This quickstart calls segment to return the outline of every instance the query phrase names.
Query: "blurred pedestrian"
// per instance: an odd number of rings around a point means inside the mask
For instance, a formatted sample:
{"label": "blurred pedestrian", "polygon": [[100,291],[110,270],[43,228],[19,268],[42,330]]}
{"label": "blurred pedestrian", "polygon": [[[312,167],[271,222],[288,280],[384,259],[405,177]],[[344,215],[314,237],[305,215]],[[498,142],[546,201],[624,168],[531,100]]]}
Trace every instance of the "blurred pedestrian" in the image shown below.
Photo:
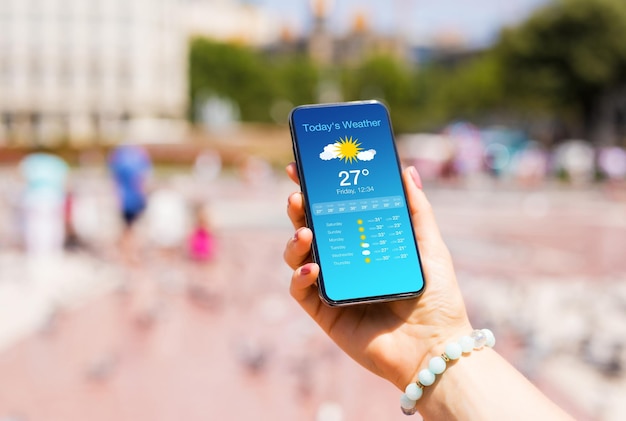
{"label": "blurred pedestrian", "polygon": [[58,253],[62,250],[65,236],[64,221],[64,208],[66,188],[66,184],[69,168],[65,161],[53,154],[42,151],[27,155],[18,165],[24,181],[24,188],[22,198],[23,224],[23,236],[24,246],[27,254],[34,256],[53,255]]}
{"label": "blurred pedestrian", "polygon": [[197,262],[210,262],[215,258],[216,248],[215,240],[208,213],[206,206],[198,206],[195,213],[195,225],[189,237],[188,244],[188,253],[191,259]]}
{"label": "blurred pedestrian", "polygon": [[[210,264],[215,260],[217,250],[217,246],[214,232],[207,207],[204,203],[196,206],[195,213],[195,224],[188,237],[187,248],[187,253],[189,257],[195,264],[191,266],[188,278],[187,292],[190,299],[195,303],[204,308],[215,309],[220,301],[220,286],[215,283],[214,274],[213,269]],[[206,281],[212,281],[209,285]]]}
{"label": "blurred pedestrian", "polygon": [[554,152],[554,169],[560,177],[570,182],[575,185],[586,185],[593,181],[595,170],[594,150],[590,144],[583,140],[569,140],[558,146]]}
{"label": "blurred pedestrian", "polygon": [[120,245],[121,254],[131,263],[136,261],[138,251],[133,227],[146,208],[148,199],[147,184],[152,168],[150,156],[144,148],[134,145],[123,145],[114,149],[110,155],[108,165],[113,177],[118,195],[119,210],[124,224]]}
{"label": "blurred pedestrian", "polygon": [[199,153],[194,162],[193,171],[194,178],[198,183],[203,184],[212,182],[218,178],[222,169],[222,158],[218,152],[214,150],[207,150]]}
{"label": "blurred pedestrian", "polygon": [[200,203],[213,200],[218,195],[220,183],[216,182],[222,173],[223,164],[221,154],[216,150],[210,148],[199,153],[196,157],[193,163],[191,174],[193,181],[193,191],[187,196],[193,203]]}
{"label": "blurred pedestrian", "polygon": [[151,245],[155,246],[161,251],[171,255],[181,251],[184,246],[187,234],[191,226],[188,205],[183,195],[177,189],[164,185],[151,192],[149,204],[146,213],[148,236],[151,241]]}
{"label": "blurred pedestrian", "polygon": [[449,138],[453,145],[454,149],[454,156],[451,163],[452,168],[448,169],[449,173],[459,177],[461,179],[471,178],[480,174],[483,170],[483,146],[479,129],[472,124],[467,122],[457,122],[450,125],[444,130],[444,134]]}
{"label": "blurred pedestrian", "polygon": [[625,201],[626,195],[623,188],[626,181],[626,150],[618,146],[608,146],[599,148],[597,155],[597,162],[598,170],[605,180],[604,187],[608,196],[615,200]]}
{"label": "blurred pedestrian", "polygon": [[244,183],[255,191],[259,188],[263,188],[271,186],[274,174],[271,166],[269,162],[263,158],[251,155],[243,158],[239,169],[240,175]]}
{"label": "blurred pedestrian", "polygon": [[531,141],[521,150],[514,156],[514,176],[519,184],[526,187],[535,187],[541,185],[546,178],[548,171],[548,155],[544,148],[539,143]]}
{"label": "blurred pedestrian", "polygon": [[599,149],[597,155],[598,169],[605,178],[610,181],[624,181],[626,178],[626,150],[618,146],[609,146],[607,147],[603,147]]}
{"label": "blurred pedestrian", "polygon": [[64,225],[65,231],[64,242],[64,246],[67,250],[72,251],[79,249],[82,245],[74,224],[75,200],[75,194],[70,188],[65,196],[64,205]]}

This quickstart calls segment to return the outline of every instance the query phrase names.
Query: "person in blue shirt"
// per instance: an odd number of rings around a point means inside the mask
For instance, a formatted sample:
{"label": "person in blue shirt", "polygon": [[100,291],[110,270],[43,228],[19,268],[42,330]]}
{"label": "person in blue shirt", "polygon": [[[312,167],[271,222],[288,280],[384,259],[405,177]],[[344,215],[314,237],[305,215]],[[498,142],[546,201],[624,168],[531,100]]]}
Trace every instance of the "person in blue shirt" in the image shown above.
{"label": "person in blue shirt", "polygon": [[147,181],[152,169],[152,164],[149,154],[144,148],[134,145],[123,145],[114,149],[110,154],[108,164],[117,190],[120,213],[124,223],[124,228],[120,244],[121,250],[125,257],[131,260],[135,259],[136,248],[133,236],[133,226],[144,211],[147,205]]}

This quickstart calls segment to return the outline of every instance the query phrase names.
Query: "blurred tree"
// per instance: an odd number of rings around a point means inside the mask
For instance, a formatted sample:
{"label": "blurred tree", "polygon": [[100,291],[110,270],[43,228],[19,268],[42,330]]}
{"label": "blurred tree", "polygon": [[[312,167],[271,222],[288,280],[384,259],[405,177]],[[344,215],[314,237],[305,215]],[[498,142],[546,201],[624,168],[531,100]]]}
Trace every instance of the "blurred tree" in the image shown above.
{"label": "blurred tree", "polygon": [[503,101],[503,90],[500,63],[492,53],[488,52],[483,55],[475,58],[461,67],[453,69],[447,73],[446,79],[437,93],[438,100],[452,108],[463,118],[474,118],[501,105]]}
{"label": "blurred tree", "polygon": [[483,53],[452,67],[435,64],[419,70],[416,74],[416,118],[419,130],[435,130],[453,120],[463,119],[477,121],[485,118],[485,116],[500,112],[501,108],[505,106],[504,89],[502,82],[500,61],[489,50]]}
{"label": "blurred tree", "polygon": [[[306,56],[297,55],[268,56],[259,51],[238,45],[220,43],[203,38],[196,38],[191,41],[189,61],[190,91],[190,103],[195,106],[212,94],[235,101],[240,110],[243,121],[267,121],[276,120],[276,113],[272,114],[273,105],[287,103],[295,105],[315,102],[319,76],[319,71],[313,62]],[[191,120],[196,119],[195,110],[190,110]]]}
{"label": "blurred tree", "polygon": [[390,56],[379,55],[368,58],[355,67],[347,66],[342,69],[342,81],[343,97],[348,100],[378,99],[383,101],[389,106],[392,116],[395,130],[400,132],[415,129],[415,80],[412,69],[406,64]]}
{"label": "blurred tree", "polygon": [[[190,105],[195,106],[209,95],[216,95],[230,99],[237,103],[243,120],[251,121],[270,121],[270,104],[275,100],[278,90],[276,86],[277,79],[272,76],[272,71],[266,59],[259,53],[243,46],[219,43],[203,38],[196,38],[191,41],[189,61],[190,97]],[[190,110],[192,119],[195,119],[194,110]]]}
{"label": "blurred tree", "polygon": [[279,58],[272,62],[272,72],[278,88],[278,94],[283,98],[295,105],[309,104],[316,101],[316,93],[320,77],[320,71],[312,60],[308,56],[302,55],[292,55]]}
{"label": "blurred tree", "polygon": [[494,49],[501,62],[503,81],[510,102],[523,107],[551,106],[564,115],[571,112],[582,124],[582,135],[589,140],[599,143],[612,143],[616,141],[620,107],[625,107],[626,89],[626,2],[622,0],[559,0],[538,11],[519,27],[505,30]]}

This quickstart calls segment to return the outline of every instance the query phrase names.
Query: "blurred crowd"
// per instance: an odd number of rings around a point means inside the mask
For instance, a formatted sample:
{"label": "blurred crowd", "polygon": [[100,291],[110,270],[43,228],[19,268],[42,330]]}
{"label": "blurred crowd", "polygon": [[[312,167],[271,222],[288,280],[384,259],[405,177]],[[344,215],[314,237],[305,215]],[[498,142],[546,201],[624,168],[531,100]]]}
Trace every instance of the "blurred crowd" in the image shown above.
{"label": "blurred crowd", "polygon": [[[215,258],[216,246],[213,232],[210,204],[216,190],[216,181],[223,172],[221,155],[211,149],[198,153],[192,164],[170,171],[156,168],[147,148],[136,145],[120,145],[105,155],[99,152],[87,151],[79,156],[77,165],[71,166],[56,153],[43,149],[25,155],[18,163],[1,167],[0,192],[0,248],[17,249],[32,257],[57,256],[65,251],[81,251],[102,252],[105,245],[116,244],[118,257],[130,265],[137,261],[139,250],[136,225],[140,222],[143,227],[143,242],[164,250],[176,250],[193,261],[207,262]],[[254,185],[272,177],[272,168],[263,160],[252,157],[244,160],[236,171],[236,177],[242,185]]]}
{"label": "blurred crowd", "polygon": [[[0,168],[0,257],[6,263],[0,272],[0,282],[7,286],[20,284],[13,276],[23,268],[39,273],[46,272],[49,279],[37,275],[32,279],[50,286],[65,276],[71,284],[74,275],[65,272],[73,260],[117,272],[117,289],[132,297],[130,307],[134,320],[143,326],[151,325],[161,310],[163,290],[172,278],[193,302],[206,306],[215,305],[219,281],[214,275],[216,261],[222,247],[220,227],[216,227],[213,202],[229,196],[253,197],[261,185],[271,189],[274,181],[273,171],[267,161],[251,156],[244,158],[225,177],[222,156],[211,148],[197,153],[191,163],[173,168],[156,164],[149,148],[134,144],[122,144],[106,153],[92,150],[81,152],[72,166],[57,153],[42,148],[27,154],[13,164]],[[51,323],[57,304],[52,303],[47,318],[44,324]],[[78,290],[90,295],[88,288],[99,289],[86,281]],[[228,251],[226,266],[239,259]],[[65,301],[58,293],[52,301]]]}
{"label": "blurred crowd", "polygon": [[626,181],[626,150],[619,146],[595,146],[586,141],[575,139],[565,141],[552,148],[548,148],[538,142],[528,138],[522,131],[501,127],[494,127],[482,129],[465,122],[457,122],[446,127],[441,134],[423,134],[400,136],[401,151],[405,158],[415,164],[425,179],[472,179],[482,175],[489,175],[502,180],[506,180],[525,186],[537,186],[548,180],[557,179],[577,185],[584,185],[599,181],[613,183]]}
{"label": "blurred crowd", "polygon": [[[192,259],[203,260],[211,257],[210,214],[209,204],[214,183],[222,173],[222,158],[218,152],[208,149],[200,153],[181,171],[193,179],[193,187],[181,187],[175,176],[155,180],[152,160],[147,149],[137,145],[123,145],[113,149],[107,157],[91,151],[81,154],[77,165],[72,168],[62,159],[50,151],[37,151],[29,154],[13,166],[4,166],[0,188],[3,194],[0,246],[19,245],[29,254],[38,255],[88,245],[97,237],[117,232],[121,254],[133,258],[133,225],[143,215],[153,244],[165,248],[177,247],[185,243],[186,251]],[[565,141],[550,149],[526,136],[522,131],[502,127],[480,128],[466,122],[456,122],[449,125],[439,134],[408,134],[399,136],[398,142],[400,157],[404,163],[416,165],[423,179],[449,182],[460,181],[467,184],[480,179],[503,180],[519,186],[538,187],[548,181],[558,180],[577,187],[602,181],[607,186],[620,185],[626,182],[626,150],[620,146],[596,146],[581,140]],[[242,161],[237,173],[241,182],[251,185],[273,177],[274,170],[268,162],[260,158],[251,156]],[[93,191],[104,187],[94,185],[97,171],[106,168],[109,191],[96,196]],[[103,224],[111,225],[111,229],[101,230]]]}
{"label": "blurred crowd", "polygon": [[[55,255],[65,250],[104,251],[107,245],[115,244],[116,254],[128,266],[137,261],[140,247],[135,227],[138,220],[144,228],[142,241],[162,250],[175,250],[193,261],[210,261],[215,257],[217,245],[214,237],[210,204],[223,180],[217,181],[224,173],[223,158],[216,150],[207,149],[198,153],[190,164],[182,166],[162,177],[155,176],[159,166],[154,164],[148,148],[137,145],[120,145],[107,153],[88,151],[81,153],[73,167],[52,151],[40,150],[27,154],[18,162],[0,168],[3,174],[0,180],[0,248],[16,248],[31,256]],[[440,134],[413,134],[399,136],[398,143],[401,160],[418,168],[423,179],[444,182],[460,182],[467,186],[478,180],[507,181],[511,186],[540,187],[549,181],[559,180],[566,185],[587,186],[600,182],[609,187],[623,185],[626,180],[626,150],[619,146],[596,146],[580,140],[567,141],[550,150],[516,130],[497,127],[483,130],[465,121],[448,125]],[[250,156],[241,161],[235,173],[240,185],[253,186],[274,178],[274,168],[263,158]],[[618,188],[608,191],[619,192]]]}

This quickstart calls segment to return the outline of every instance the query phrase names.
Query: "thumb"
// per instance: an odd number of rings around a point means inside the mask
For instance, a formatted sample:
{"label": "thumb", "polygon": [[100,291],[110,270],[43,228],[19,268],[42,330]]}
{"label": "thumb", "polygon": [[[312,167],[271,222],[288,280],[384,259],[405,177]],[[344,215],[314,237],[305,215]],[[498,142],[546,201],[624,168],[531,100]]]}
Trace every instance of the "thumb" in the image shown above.
{"label": "thumb", "polygon": [[443,243],[435,218],[431,205],[422,189],[421,179],[415,167],[411,166],[403,170],[403,180],[406,190],[409,207],[413,221],[413,226],[418,242],[439,242]]}

